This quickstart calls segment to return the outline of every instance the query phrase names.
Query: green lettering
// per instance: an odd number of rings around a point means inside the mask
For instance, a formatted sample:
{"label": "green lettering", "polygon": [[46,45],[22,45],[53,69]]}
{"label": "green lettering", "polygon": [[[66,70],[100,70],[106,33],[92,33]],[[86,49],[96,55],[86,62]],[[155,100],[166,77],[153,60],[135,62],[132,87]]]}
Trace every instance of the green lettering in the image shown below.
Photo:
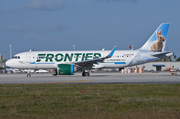
{"label": "green lettering", "polygon": [[54,56],[53,54],[47,54],[46,61],[47,63],[49,59],[50,62],[53,62],[53,60],[52,60]]}
{"label": "green lettering", "polygon": [[87,53],[86,56],[85,60],[90,60],[87,58],[92,58],[93,53]]}
{"label": "green lettering", "polygon": [[70,57],[69,54],[65,54],[64,62],[65,61],[67,60],[67,57],[69,61],[72,61],[73,55],[72,53]]}
{"label": "green lettering", "polygon": [[59,54],[61,53],[55,55],[55,59],[57,62],[61,62],[62,61],[64,56],[62,55],[64,54]]}
{"label": "green lettering", "polygon": [[81,61],[83,61],[85,56],[85,53],[83,53]]}
{"label": "green lettering", "polygon": [[99,53],[94,53],[93,59],[96,59],[101,57],[101,54]]}
{"label": "green lettering", "polygon": [[76,59],[75,61],[78,61],[79,56],[83,54],[81,53],[75,53]]}
{"label": "green lettering", "polygon": [[40,62],[42,60],[40,59],[44,59],[46,54],[38,54],[38,56],[36,62]]}

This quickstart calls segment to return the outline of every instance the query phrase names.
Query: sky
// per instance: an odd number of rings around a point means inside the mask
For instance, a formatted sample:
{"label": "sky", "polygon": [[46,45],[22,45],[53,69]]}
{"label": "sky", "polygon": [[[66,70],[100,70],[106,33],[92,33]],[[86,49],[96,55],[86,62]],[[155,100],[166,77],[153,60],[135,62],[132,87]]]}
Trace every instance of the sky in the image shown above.
{"label": "sky", "polygon": [[36,51],[58,51],[73,50],[73,45],[75,45],[75,50],[102,50],[100,49],[111,50],[115,46],[117,46],[117,50],[129,50],[129,45],[133,45],[134,49],[138,49],[143,46],[143,45],[153,33],[161,23],[171,23],[165,50],[174,52],[177,57],[180,57],[180,46],[179,48],[180,40],[180,6],[180,0],[172,0],[174,1],[166,0],[1,0],[0,5],[0,54],[4,55],[4,58],[8,60],[10,57],[10,43],[12,50],[12,56],[18,53],[28,51],[33,48]]}

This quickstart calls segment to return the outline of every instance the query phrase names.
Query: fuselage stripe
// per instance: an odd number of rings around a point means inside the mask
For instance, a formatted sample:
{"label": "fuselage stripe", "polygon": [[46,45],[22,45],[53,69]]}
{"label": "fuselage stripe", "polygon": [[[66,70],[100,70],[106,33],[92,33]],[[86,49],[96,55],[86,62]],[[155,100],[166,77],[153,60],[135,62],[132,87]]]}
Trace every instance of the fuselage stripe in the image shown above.
{"label": "fuselage stripe", "polygon": [[52,62],[46,63],[37,63],[33,62],[29,64],[56,64],[54,62],[50,63]]}
{"label": "fuselage stripe", "polygon": [[106,62],[104,63],[108,63],[121,64],[126,64],[126,62]]}

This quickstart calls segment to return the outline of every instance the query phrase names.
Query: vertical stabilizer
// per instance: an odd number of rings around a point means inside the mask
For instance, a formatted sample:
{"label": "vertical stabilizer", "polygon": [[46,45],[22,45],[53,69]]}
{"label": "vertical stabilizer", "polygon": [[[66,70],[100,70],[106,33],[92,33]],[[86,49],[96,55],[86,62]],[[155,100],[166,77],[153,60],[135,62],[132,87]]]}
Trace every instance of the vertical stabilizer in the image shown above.
{"label": "vertical stabilizer", "polygon": [[152,35],[148,40],[141,48],[140,50],[153,52],[160,52],[164,51],[165,46],[166,42],[169,29],[170,24],[168,23],[162,23]]}

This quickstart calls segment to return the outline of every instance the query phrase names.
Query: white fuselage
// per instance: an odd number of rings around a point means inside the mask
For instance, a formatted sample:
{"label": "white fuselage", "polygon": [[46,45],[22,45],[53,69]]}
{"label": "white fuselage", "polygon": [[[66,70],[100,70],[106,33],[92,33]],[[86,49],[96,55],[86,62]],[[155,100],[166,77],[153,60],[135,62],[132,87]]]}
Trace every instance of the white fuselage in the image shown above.
{"label": "white fuselage", "polygon": [[[96,58],[107,56],[110,51],[29,51],[31,52],[26,52],[20,53],[15,55],[13,59],[8,60],[6,63],[7,66],[12,68],[27,69],[53,69],[57,68],[57,65],[60,64],[73,64],[73,62],[75,62],[93,59]],[[93,64],[95,65],[91,68],[120,68],[129,66],[129,64],[134,58],[137,55],[138,51],[139,50],[116,50],[111,58],[105,59],[104,62],[100,62],[97,64]]]}

